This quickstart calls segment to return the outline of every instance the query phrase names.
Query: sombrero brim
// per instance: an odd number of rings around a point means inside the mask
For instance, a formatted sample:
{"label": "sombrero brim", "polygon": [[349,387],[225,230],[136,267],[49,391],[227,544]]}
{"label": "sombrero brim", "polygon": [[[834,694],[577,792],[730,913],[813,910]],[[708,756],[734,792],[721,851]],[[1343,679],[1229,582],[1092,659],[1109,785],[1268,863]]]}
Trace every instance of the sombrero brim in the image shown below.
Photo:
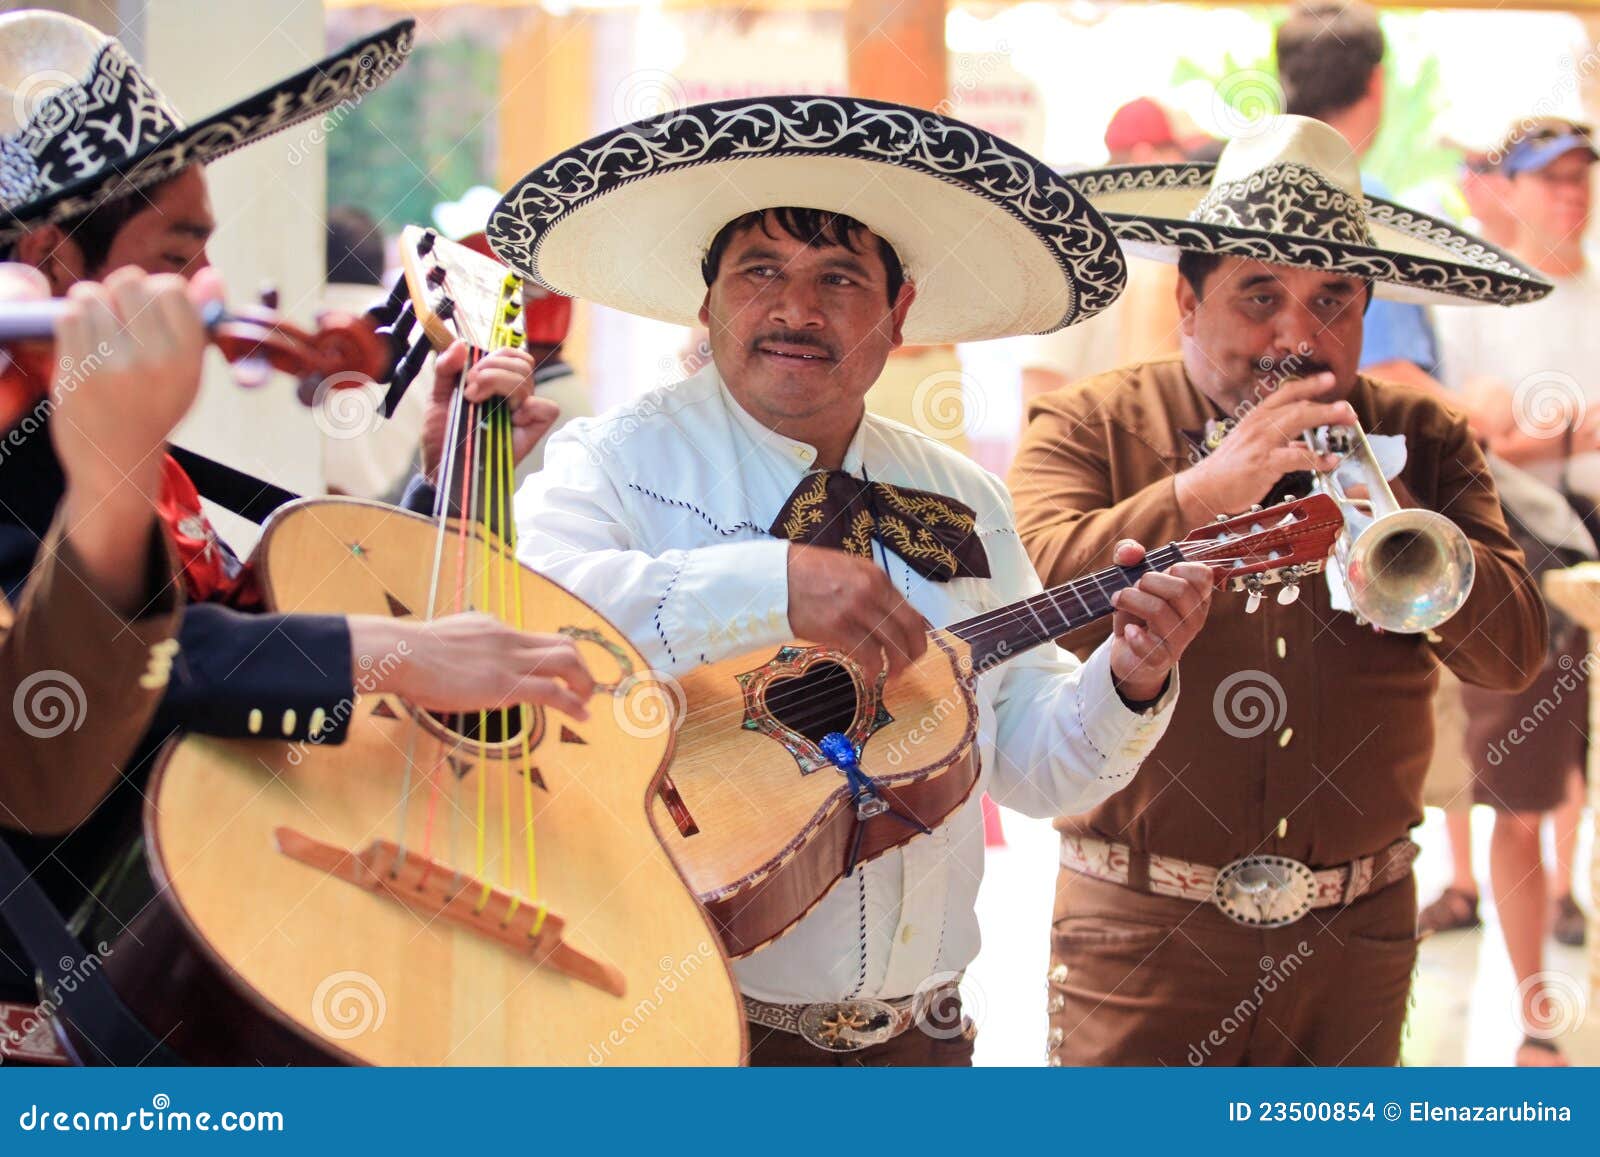
{"label": "sombrero brim", "polygon": [[607,132],[556,156],[515,184],[492,213],[487,232],[497,256],[522,275],[558,292],[672,324],[695,325],[706,288],[700,270],[703,255],[722,226],[751,210],[790,206],[847,214],[891,243],[918,291],[905,325],[905,340],[914,344],[967,341],[1056,330],[1099,312],[1114,300],[1125,282],[1125,265],[1110,229],[1078,193],[1041,162],[981,129],[924,110],[855,98],[793,96],[706,103]]}
{"label": "sombrero brim", "polygon": [[298,73],[197,122],[177,130],[137,152],[5,214],[0,221],[0,243],[8,242],[32,226],[74,218],[107,202],[159,183],[193,164],[205,164],[272,135],[357,100],[390,78],[403,63],[412,48],[414,21],[404,20],[350,45]]}
{"label": "sombrero brim", "polygon": [[1371,195],[1363,196],[1373,246],[1187,220],[1209,190],[1215,165],[1207,163],[1117,166],[1073,173],[1066,178],[1106,217],[1128,254],[1171,263],[1184,251],[1243,257],[1280,265],[1327,270],[1372,281],[1376,297],[1422,304],[1486,303],[1509,305],[1538,301],[1554,288],[1544,278],[1511,255],[1448,222]]}

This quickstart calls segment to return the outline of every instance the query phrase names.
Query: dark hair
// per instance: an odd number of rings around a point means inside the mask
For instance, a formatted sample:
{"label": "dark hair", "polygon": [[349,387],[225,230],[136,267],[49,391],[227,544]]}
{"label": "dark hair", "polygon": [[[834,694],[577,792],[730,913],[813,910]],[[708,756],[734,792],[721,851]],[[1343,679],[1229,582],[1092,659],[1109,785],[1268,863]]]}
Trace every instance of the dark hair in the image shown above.
{"label": "dark hair", "polygon": [[1286,113],[1322,119],[1351,107],[1366,94],[1373,72],[1382,64],[1386,46],[1376,13],[1363,3],[1319,3],[1298,7],[1276,31],[1277,74],[1283,90]]}
{"label": "dark hair", "polygon": [[[101,272],[117,235],[131,218],[149,206],[158,193],[174,178],[168,178],[150,186],[99,202],[96,206],[80,214],[57,223],[64,236],[77,246],[81,254],[86,274],[94,278]],[[14,241],[0,248],[0,260],[14,260],[16,248]]]}
{"label": "dark hair", "polygon": [[1189,283],[1197,298],[1201,297],[1204,282],[1220,263],[1220,254],[1183,250],[1179,254],[1177,269],[1180,276]]}
{"label": "dark hair", "polygon": [[894,304],[905,281],[903,268],[896,253],[886,240],[873,234],[863,223],[849,216],[820,210],[794,207],[775,207],[742,214],[721,228],[709,246],[702,262],[702,276],[708,288],[716,280],[724,252],[735,236],[751,228],[760,227],[767,236],[776,238],[773,227],[812,248],[839,246],[859,255],[864,250],[857,245],[862,233],[876,238],[880,256],[885,267],[889,304]]}
{"label": "dark hair", "polygon": [[[1178,273],[1189,284],[1197,299],[1201,297],[1204,283],[1221,263],[1222,254],[1184,250],[1180,250],[1177,266]],[[1365,300],[1364,311],[1371,306],[1374,296],[1375,285],[1373,281],[1367,280],[1363,282],[1365,289]]]}
{"label": "dark hair", "polygon": [[330,282],[367,285],[382,285],[385,266],[384,238],[374,218],[362,208],[347,205],[334,207],[327,216],[326,261],[326,280]]}

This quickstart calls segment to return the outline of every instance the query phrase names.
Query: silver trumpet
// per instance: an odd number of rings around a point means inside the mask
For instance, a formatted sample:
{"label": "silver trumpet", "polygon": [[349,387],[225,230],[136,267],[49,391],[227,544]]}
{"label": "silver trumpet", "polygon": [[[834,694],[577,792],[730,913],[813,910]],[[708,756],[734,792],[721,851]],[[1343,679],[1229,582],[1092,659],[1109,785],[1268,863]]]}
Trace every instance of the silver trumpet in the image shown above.
{"label": "silver trumpet", "polygon": [[1461,608],[1471,591],[1475,573],[1474,555],[1466,535],[1439,512],[1400,507],[1360,425],[1347,426],[1323,427],[1305,432],[1305,441],[1315,452],[1336,454],[1358,465],[1369,497],[1365,500],[1350,498],[1335,472],[1315,474],[1315,487],[1338,502],[1344,517],[1344,527],[1335,546],[1331,563],[1338,567],[1357,617],[1383,630],[1399,633],[1424,633],[1447,621]]}

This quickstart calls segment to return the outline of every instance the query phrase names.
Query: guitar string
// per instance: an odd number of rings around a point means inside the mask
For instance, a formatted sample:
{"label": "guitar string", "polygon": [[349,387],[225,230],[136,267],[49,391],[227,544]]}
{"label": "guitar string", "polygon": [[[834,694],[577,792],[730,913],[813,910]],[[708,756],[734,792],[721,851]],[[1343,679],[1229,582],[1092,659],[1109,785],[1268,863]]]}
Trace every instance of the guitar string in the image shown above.
{"label": "guitar string", "polygon": [[[425,621],[434,620],[447,531],[448,481],[452,474],[456,457],[459,417],[457,408],[453,404],[447,415],[441,459],[437,467],[440,484],[436,489],[433,514],[438,523],[424,617]],[[419,720],[408,712],[407,749],[398,816],[397,854],[394,868],[396,872],[403,868],[408,852],[410,802],[414,788],[417,745],[424,731]],[[424,334],[418,338],[419,342],[429,340]]]}

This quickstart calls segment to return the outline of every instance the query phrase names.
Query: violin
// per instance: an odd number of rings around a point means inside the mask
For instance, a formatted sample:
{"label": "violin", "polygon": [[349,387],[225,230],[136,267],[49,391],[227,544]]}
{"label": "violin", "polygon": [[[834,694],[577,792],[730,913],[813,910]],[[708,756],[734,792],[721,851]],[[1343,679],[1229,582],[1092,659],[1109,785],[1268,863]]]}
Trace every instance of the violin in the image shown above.
{"label": "violin", "polygon": [[[217,301],[201,310],[210,343],[239,368],[235,378],[245,386],[258,385],[269,368],[298,378],[300,398],[309,405],[314,387],[357,388],[388,377],[394,363],[390,343],[368,317],[330,312],[319,318],[316,330],[300,328],[269,308],[255,306],[232,311]],[[71,372],[73,367],[59,365],[54,350],[54,328],[66,302],[56,299],[0,303],[0,429],[10,428],[32,407],[45,398],[56,372]]]}

